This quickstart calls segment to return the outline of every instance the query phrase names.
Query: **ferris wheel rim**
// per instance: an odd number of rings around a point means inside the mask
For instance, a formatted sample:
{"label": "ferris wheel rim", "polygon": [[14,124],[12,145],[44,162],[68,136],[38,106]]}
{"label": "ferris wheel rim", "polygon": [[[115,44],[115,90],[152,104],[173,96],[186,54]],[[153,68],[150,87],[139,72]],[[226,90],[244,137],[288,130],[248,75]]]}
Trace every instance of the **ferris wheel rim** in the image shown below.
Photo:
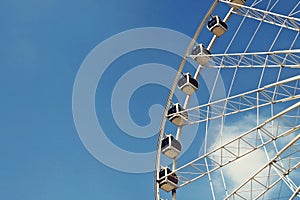
{"label": "ferris wheel rim", "polygon": [[163,114],[163,116],[159,130],[159,133],[156,150],[157,148],[154,176],[155,180],[154,187],[154,195],[156,200],[160,200],[159,190],[158,182],[157,181],[159,177],[159,174],[158,174],[160,166],[161,144],[162,137],[164,133],[165,124],[167,120],[166,116],[167,114],[168,108],[170,107],[172,98],[174,94],[177,84],[176,80],[178,80],[186,61],[190,51],[191,51],[192,47],[194,44],[205,24],[208,19],[216,6],[218,5],[219,0],[214,0],[214,1],[211,7],[203,19],[193,37],[191,42],[188,47],[179,67],[173,83],[169,93],[168,97]]}

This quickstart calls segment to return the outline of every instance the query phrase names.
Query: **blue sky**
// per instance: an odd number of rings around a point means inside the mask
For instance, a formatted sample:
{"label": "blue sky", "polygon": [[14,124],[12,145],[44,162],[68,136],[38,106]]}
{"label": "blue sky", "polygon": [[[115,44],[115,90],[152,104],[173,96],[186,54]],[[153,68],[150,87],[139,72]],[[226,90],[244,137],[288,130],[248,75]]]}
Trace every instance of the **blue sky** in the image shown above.
{"label": "blue sky", "polygon": [[[90,155],[81,142],[75,128],[72,113],[72,91],[75,78],[81,64],[90,51],[102,41],[115,34],[129,29],[149,26],[170,28],[192,36],[198,24],[210,5],[210,1],[159,1],[131,0],[119,1],[115,0],[107,1],[102,0],[72,1],[46,0],[42,1],[34,0],[21,1],[16,0],[2,2],[0,10],[1,37],[0,58],[2,72],[0,74],[1,101],[0,152],[1,157],[0,178],[0,199],[25,200],[41,199],[45,200],[60,199],[153,199],[153,173],[137,174],[131,174],[117,171],[106,166]],[[108,137],[121,146],[135,139],[124,136],[114,137],[121,134],[116,127],[112,127]],[[128,148],[133,151],[146,151],[155,149],[157,139],[153,137],[145,142],[137,138],[135,142],[142,142],[145,148],[140,149]],[[164,105],[167,90],[160,88],[164,96],[153,100]],[[109,123],[108,127],[115,125],[113,121]],[[149,56],[146,61],[152,61]],[[117,77],[119,72],[114,70]],[[178,58],[173,63],[178,63]],[[146,123],[141,121],[136,123]]]}
{"label": "blue sky", "polygon": [[[0,23],[1,27],[0,36],[0,65],[2,70],[0,74],[1,103],[0,150],[1,161],[0,166],[0,199],[23,200],[60,200],[70,199],[77,200],[86,199],[90,200],[103,199],[153,199],[153,173],[126,173],[110,168],[93,157],[82,143],[75,127],[72,110],[72,93],[76,75],[83,61],[98,44],[112,36],[126,30],[144,27],[159,27],[172,29],[192,37],[198,25],[213,1],[180,1],[112,0],[108,1],[100,0],[71,1],[47,0],[42,1],[34,0],[21,1],[15,0],[2,2],[0,9]],[[141,153],[155,150],[157,135],[143,139],[127,135],[118,126],[114,120],[110,108],[112,91],[117,81],[127,72],[139,65],[146,63],[161,63],[176,69],[181,59],[174,54],[150,49],[136,51],[121,57],[110,66],[99,82],[95,96],[97,116],[102,127],[109,139],[119,147],[132,152]],[[168,90],[160,85],[144,85],[136,91],[131,98],[129,109],[134,120],[139,126],[146,126],[151,120],[148,114],[149,107],[154,104],[164,105],[167,98]],[[200,183],[202,189],[198,191],[199,185],[192,185],[181,194],[187,199],[199,192],[202,196],[209,195],[208,184]],[[190,153],[197,154],[199,149],[191,148]],[[166,79],[173,80],[173,76],[166,74]],[[231,34],[226,34],[223,39],[228,39]],[[202,136],[197,136],[196,141],[201,141]],[[199,99],[206,102],[208,96]],[[211,33],[204,31],[204,37]],[[162,115],[158,115],[156,119],[160,120]],[[225,82],[231,80],[225,77]],[[111,154],[103,149],[106,154]],[[223,45],[218,43],[219,47]]]}

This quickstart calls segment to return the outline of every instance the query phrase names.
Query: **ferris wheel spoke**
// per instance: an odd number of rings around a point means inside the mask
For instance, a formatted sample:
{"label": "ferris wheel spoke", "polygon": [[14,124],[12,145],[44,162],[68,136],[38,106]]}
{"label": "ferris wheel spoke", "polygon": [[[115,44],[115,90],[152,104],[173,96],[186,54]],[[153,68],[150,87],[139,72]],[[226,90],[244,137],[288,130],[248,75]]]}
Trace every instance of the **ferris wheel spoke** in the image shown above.
{"label": "ferris wheel spoke", "polygon": [[[251,153],[258,148],[259,148],[270,143],[271,139],[263,144],[253,146],[240,138],[231,142],[234,143],[240,143],[248,145],[248,147],[242,146],[236,147],[235,153],[233,150],[234,146],[223,146],[219,149],[210,153],[204,157],[199,158],[177,169],[177,170],[173,172],[178,174],[179,183],[178,187],[182,187],[195,181],[235,161]],[[300,126],[296,126],[285,132],[281,134],[280,138],[290,134],[300,129]],[[217,159],[211,157],[214,157],[214,154],[220,154]],[[236,153],[239,151],[244,151],[247,150],[247,152],[243,153]],[[207,160],[211,163],[205,163],[205,159],[209,159]],[[207,172],[206,167],[210,168]],[[279,137],[277,137],[273,140],[277,140]]]}
{"label": "ferris wheel spoke", "polygon": [[[224,199],[228,200],[231,199],[236,199],[236,197],[248,199],[257,199],[261,197],[269,191],[287,176],[300,167],[300,151],[299,147],[300,143],[300,134],[299,134],[279,152],[276,155],[273,159],[259,170],[251,177],[242,184],[228,196]],[[284,167],[278,163],[285,163]],[[279,170],[280,174],[274,172]],[[299,190],[296,187],[294,190],[295,191]]]}
{"label": "ferris wheel spoke", "polygon": [[246,111],[253,110],[253,109],[281,102],[286,102],[294,100],[300,98],[300,75],[274,83],[273,83],[258,89],[226,98],[191,108],[185,110],[182,112],[187,112],[189,117],[187,125],[204,122],[226,116]]}
{"label": "ferris wheel spoke", "polygon": [[261,68],[268,67],[270,68],[277,67],[300,68],[300,49],[295,49],[291,50],[286,50],[266,52],[241,53],[213,54],[209,55],[189,56],[196,60],[198,56],[199,57],[205,57],[211,60],[209,64],[203,66],[201,67],[208,68]]}
{"label": "ferris wheel spoke", "polygon": [[[243,6],[245,5],[239,7],[239,9],[232,10],[234,14],[236,14],[260,21],[262,21],[270,24],[279,26],[285,28],[286,28],[299,32],[300,26],[300,20],[297,18],[292,17],[279,14],[276,13],[263,10],[252,7],[246,6]],[[221,0],[220,2],[231,4],[230,2],[225,0]]]}
{"label": "ferris wheel spoke", "polygon": [[300,185],[297,189],[292,195],[289,199],[290,200],[292,200],[299,195],[300,191]]}
{"label": "ferris wheel spoke", "polygon": [[[178,187],[181,187],[197,180],[204,176],[221,168],[251,153],[257,149],[266,146],[272,142],[289,135],[299,130],[300,126],[299,122],[300,116],[294,114],[294,112],[299,110],[300,101],[281,112],[275,115],[264,122],[258,126],[248,131],[236,138],[217,148],[202,156],[197,158],[190,162],[180,167],[173,171],[170,175],[176,173],[179,178],[179,182]],[[275,124],[275,121],[277,125],[276,129],[277,129],[275,134],[270,128],[271,125]],[[264,143],[258,138],[260,133],[264,138]],[[290,119],[290,124],[285,122]],[[209,162],[205,162],[206,158]]]}

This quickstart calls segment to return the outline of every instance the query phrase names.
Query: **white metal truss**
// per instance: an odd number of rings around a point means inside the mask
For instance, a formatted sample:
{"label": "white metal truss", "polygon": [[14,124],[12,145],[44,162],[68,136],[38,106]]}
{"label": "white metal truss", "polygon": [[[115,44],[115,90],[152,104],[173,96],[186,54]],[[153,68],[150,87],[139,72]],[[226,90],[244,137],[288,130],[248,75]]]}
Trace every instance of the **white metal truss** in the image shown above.
{"label": "white metal truss", "polygon": [[300,185],[297,189],[289,199],[289,200],[293,200],[296,196],[297,198],[297,196],[300,192]]}
{"label": "white metal truss", "polygon": [[[269,191],[281,181],[283,181],[283,178],[290,174],[300,166],[300,151],[299,147],[300,143],[300,133],[295,138],[288,143],[281,151],[277,153],[275,157],[268,163],[260,169],[251,177],[246,181],[238,187],[227,197],[224,199],[226,200],[233,199],[231,200],[240,199],[259,199],[265,195]],[[299,191],[295,187],[295,191]],[[279,170],[280,174],[277,173]],[[284,163],[283,165],[280,163]]]}
{"label": "white metal truss", "polygon": [[299,64],[300,56],[300,49],[294,49],[292,50],[286,50],[267,52],[240,53],[217,54],[207,55],[202,55],[196,56],[190,55],[191,58],[195,59],[195,57],[210,57],[211,61],[206,65],[202,67],[210,68],[237,68],[235,67],[244,68],[248,68],[279,67],[300,68],[300,62]]}
{"label": "white metal truss", "polygon": [[[289,135],[299,130],[300,128],[300,115],[293,115],[293,112],[297,109],[298,111],[300,104],[300,101],[270,118],[258,126],[248,131],[236,138],[202,156],[197,158],[190,162],[178,168],[171,174],[176,173],[179,179],[178,188],[183,186],[199,179],[204,176],[221,168],[247,155],[260,148],[265,146],[278,139]],[[270,130],[270,127],[274,127],[274,124],[277,124],[276,132]],[[264,137],[264,142],[260,139],[260,135]],[[206,158],[210,162],[205,163]]]}
{"label": "white metal truss", "polygon": [[251,110],[256,108],[265,106],[281,102],[285,102],[293,100],[300,98],[300,74],[291,78],[286,79],[263,87],[227,98],[219,100],[198,106],[191,108],[185,110],[184,112],[188,112],[188,125],[192,124],[199,123],[203,122],[238,113]]}
{"label": "white metal truss", "polygon": [[[263,21],[267,23],[275,25],[297,31],[299,32],[300,30],[300,20],[297,18],[292,17],[279,14],[263,10],[252,7],[246,6],[240,6],[240,8],[232,11],[234,12],[232,13],[248,17],[249,18],[254,19],[259,21]],[[224,0],[220,0],[220,2],[231,4],[233,4],[228,1]]]}

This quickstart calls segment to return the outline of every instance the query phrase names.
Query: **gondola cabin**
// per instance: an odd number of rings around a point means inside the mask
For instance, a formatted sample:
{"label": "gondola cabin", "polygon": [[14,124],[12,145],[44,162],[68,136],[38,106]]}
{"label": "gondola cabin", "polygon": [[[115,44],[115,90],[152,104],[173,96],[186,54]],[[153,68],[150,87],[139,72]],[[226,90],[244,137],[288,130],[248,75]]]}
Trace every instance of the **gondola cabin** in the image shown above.
{"label": "gondola cabin", "polygon": [[177,126],[181,126],[188,120],[188,116],[187,112],[184,112],[184,110],[180,105],[179,103],[175,103],[177,104],[173,104],[169,110],[168,109],[167,117],[171,122]]}
{"label": "gondola cabin", "polygon": [[227,30],[228,28],[227,24],[221,20],[222,19],[218,16],[213,16],[208,22],[207,27],[210,31],[218,37],[222,36]]}
{"label": "gondola cabin", "polygon": [[236,9],[237,9],[241,6],[238,6],[240,5],[244,5],[246,2],[246,0],[227,0],[227,1],[232,3],[239,4],[239,5],[231,5],[230,6]]}
{"label": "gondola cabin", "polygon": [[187,73],[182,75],[178,82],[178,86],[180,90],[182,90],[185,94],[189,95],[193,94],[197,89],[198,91],[198,84],[197,80],[192,77],[189,73]]}
{"label": "gondola cabin", "polygon": [[166,135],[164,139],[162,141],[161,148],[161,152],[166,156],[172,159],[173,159],[179,155],[181,151],[182,147],[180,142],[174,138],[174,136],[170,134],[171,135]]}
{"label": "gondola cabin", "polygon": [[211,55],[210,51],[206,49],[205,49],[203,44],[196,44],[191,53],[191,57],[197,62],[201,65],[203,66],[208,63],[211,59],[212,58],[208,55]]}
{"label": "gondola cabin", "polygon": [[[160,170],[159,174],[159,178],[158,183],[159,181],[159,187],[165,191],[168,192],[172,191],[172,190],[177,188],[178,180],[178,178],[176,174],[167,175],[170,174],[172,171],[168,168],[170,167],[164,167]],[[164,179],[161,179],[162,178]]]}

